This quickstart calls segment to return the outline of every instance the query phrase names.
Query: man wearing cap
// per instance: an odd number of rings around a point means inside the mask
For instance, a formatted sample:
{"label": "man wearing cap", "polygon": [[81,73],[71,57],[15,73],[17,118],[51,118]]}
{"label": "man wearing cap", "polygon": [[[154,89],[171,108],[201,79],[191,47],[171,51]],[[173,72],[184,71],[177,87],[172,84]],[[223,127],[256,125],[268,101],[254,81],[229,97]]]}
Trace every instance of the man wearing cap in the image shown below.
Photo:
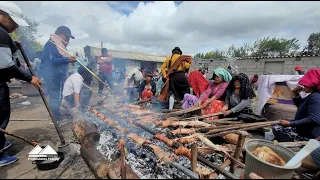
{"label": "man wearing cap", "polygon": [[[1,1],[0,4],[0,128],[4,129],[7,127],[10,117],[10,110],[9,89],[6,83],[11,81],[9,80],[13,78],[23,80],[32,84],[38,88],[41,88],[41,84],[40,80],[36,77],[29,74],[23,71],[17,66],[13,60],[14,55],[18,49],[14,42],[9,34],[16,30],[20,26],[29,26],[23,19],[21,9],[15,4],[9,1]],[[0,167],[10,164],[18,160],[18,157],[12,156],[4,155],[4,150],[8,148],[12,145],[10,142],[6,141],[5,134],[0,131]]]}
{"label": "man wearing cap", "polygon": [[76,58],[71,56],[66,53],[67,49],[66,48],[69,43],[70,38],[74,39],[69,28],[65,26],[61,26],[56,29],[55,33],[50,35],[49,41],[45,44],[43,49],[40,67],[40,75],[44,80],[45,91],[47,96],[49,97],[49,102],[52,112],[54,116],[55,120],[61,120],[60,109],[62,98],[63,85],[67,78],[68,68],[68,63],[76,63]]}
{"label": "man wearing cap", "polygon": [[[106,80],[109,86],[112,91],[114,90],[113,85],[112,67],[113,65],[113,58],[109,53],[108,55],[108,51],[106,48],[102,48],[101,51],[101,56],[98,57],[97,62],[99,65],[99,77],[104,83]],[[101,97],[103,89],[104,88],[104,84],[100,82],[99,83],[99,88],[98,92]]]}

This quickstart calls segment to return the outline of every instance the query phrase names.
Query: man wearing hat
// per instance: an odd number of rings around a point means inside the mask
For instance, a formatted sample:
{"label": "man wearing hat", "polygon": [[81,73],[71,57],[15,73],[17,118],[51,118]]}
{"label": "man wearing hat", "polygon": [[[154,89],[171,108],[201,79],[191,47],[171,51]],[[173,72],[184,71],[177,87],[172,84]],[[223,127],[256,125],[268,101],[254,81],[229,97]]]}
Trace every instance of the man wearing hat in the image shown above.
{"label": "man wearing hat", "polygon": [[[182,61],[180,65],[178,67],[170,76],[170,82],[169,95],[170,93],[169,100],[169,109],[173,109],[174,101],[175,99],[179,101],[183,101],[184,94],[189,93],[190,93],[190,85],[187,78],[185,74],[189,69],[191,64],[185,61]],[[170,68],[182,54],[182,50],[178,47],[175,47],[172,51],[172,55],[166,58],[162,66],[161,67],[161,71],[163,75],[162,79],[164,83],[168,77],[167,76],[167,72]]]}
{"label": "man wearing hat", "polygon": [[[29,74],[21,70],[21,68],[14,63],[13,58],[18,49],[14,42],[9,34],[16,30],[20,26],[29,26],[23,18],[22,12],[20,8],[15,4],[9,1],[1,1],[0,4],[0,128],[5,129],[9,123],[10,115],[10,108],[9,89],[6,82],[10,82],[10,79],[14,78],[18,79],[23,80],[32,84],[37,88],[41,88],[41,84],[40,80],[36,77]],[[5,134],[0,131],[0,167],[10,164],[18,160],[18,157],[12,156],[4,155],[4,150],[8,148],[12,145],[10,142],[6,141]]]}
{"label": "man wearing hat", "polygon": [[[44,83],[46,95],[49,97],[49,102],[52,112],[54,116],[55,120],[61,120],[60,109],[61,102],[62,98],[63,85],[67,78],[68,68],[69,63],[76,63],[76,58],[68,55],[66,52],[68,50],[66,48],[69,43],[70,38],[74,39],[74,37],[71,33],[71,30],[65,26],[61,26],[56,29],[55,33],[50,35],[50,39],[45,45],[42,54],[41,62],[40,67],[40,76],[44,79],[45,83]],[[65,51],[62,50],[60,48],[63,48]]]}

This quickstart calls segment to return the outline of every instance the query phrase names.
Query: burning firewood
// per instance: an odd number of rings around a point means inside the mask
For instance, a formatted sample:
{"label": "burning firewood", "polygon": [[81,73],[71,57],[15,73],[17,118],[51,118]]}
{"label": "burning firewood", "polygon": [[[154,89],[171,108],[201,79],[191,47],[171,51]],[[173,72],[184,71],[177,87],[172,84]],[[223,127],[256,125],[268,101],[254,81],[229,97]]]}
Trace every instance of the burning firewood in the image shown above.
{"label": "burning firewood", "polygon": [[127,136],[139,145],[142,146],[144,144],[151,144],[151,141],[150,140],[139,137],[138,135],[134,133],[131,133]]}
{"label": "burning firewood", "polygon": [[216,145],[211,142],[210,140],[199,134],[198,133],[197,137],[203,144],[211,148],[216,151],[221,151],[225,153],[226,155],[230,155],[229,154],[228,151],[227,153],[228,149],[220,145]]}
{"label": "burning firewood", "polygon": [[175,135],[179,135],[177,134],[183,135],[187,135],[192,134],[196,132],[196,129],[193,128],[189,129],[181,128],[179,128],[170,132],[172,133],[170,134]]}
{"label": "burning firewood", "polygon": [[154,139],[156,139],[165,143],[167,146],[172,147],[174,143],[174,140],[169,139],[165,136],[167,135],[161,134],[156,134],[154,137]]}
{"label": "burning firewood", "polygon": [[180,146],[178,149],[174,150],[174,152],[177,156],[181,155],[187,157],[190,161],[191,159],[191,154],[190,150],[183,146]]}
{"label": "burning firewood", "polygon": [[160,147],[152,144],[148,144],[149,147],[153,149],[154,154],[157,156],[160,161],[165,163],[169,163],[173,161],[177,160],[177,157],[173,155],[171,155],[167,152],[163,151]]}

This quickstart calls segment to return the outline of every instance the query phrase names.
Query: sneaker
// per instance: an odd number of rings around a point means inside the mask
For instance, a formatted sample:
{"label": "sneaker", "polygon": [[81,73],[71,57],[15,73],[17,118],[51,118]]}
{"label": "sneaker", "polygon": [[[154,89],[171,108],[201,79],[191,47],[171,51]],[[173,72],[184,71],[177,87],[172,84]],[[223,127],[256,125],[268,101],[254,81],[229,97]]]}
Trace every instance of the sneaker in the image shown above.
{"label": "sneaker", "polygon": [[8,141],[6,141],[4,146],[3,150],[5,150],[12,146],[12,143]]}
{"label": "sneaker", "polygon": [[1,158],[0,159],[0,167],[8,165],[13,163],[19,159],[15,156],[11,156],[5,155]]}

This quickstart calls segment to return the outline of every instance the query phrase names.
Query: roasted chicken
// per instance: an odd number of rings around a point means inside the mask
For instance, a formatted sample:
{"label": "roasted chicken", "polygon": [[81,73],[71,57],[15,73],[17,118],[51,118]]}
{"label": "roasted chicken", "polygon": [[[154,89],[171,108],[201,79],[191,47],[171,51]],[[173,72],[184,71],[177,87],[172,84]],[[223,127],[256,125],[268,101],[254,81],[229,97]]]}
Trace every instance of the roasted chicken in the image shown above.
{"label": "roasted chicken", "polygon": [[287,163],[278,155],[270,148],[266,146],[261,146],[263,147],[257,147],[253,152],[252,150],[252,154],[256,156],[257,158],[261,160],[275,165],[283,166]]}

